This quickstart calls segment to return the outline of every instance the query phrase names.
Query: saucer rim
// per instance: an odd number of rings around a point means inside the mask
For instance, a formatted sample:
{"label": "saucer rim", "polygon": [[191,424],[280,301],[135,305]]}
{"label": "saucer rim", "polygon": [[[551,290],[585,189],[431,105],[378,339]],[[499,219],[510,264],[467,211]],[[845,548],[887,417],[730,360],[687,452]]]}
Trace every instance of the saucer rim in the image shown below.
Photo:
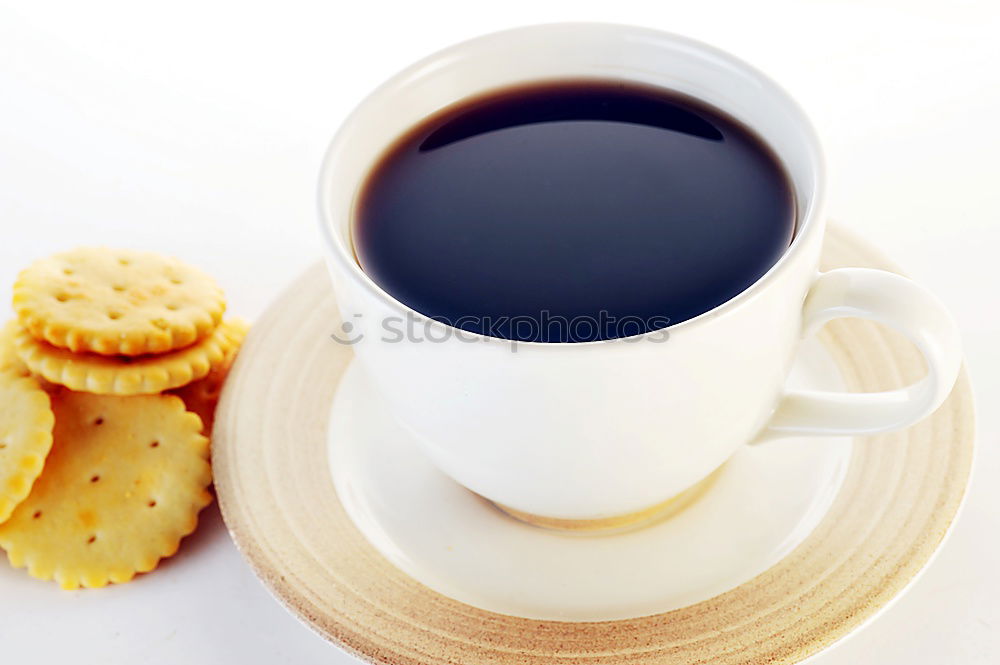
{"label": "saucer rim", "polygon": [[[308,321],[322,333],[335,319],[335,309],[324,265],[316,263],[274,302],[251,332],[222,395],[214,433],[213,463],[216,473],[216,491],[226,525],[241,554],[279,602],[321,636],[362,660],[375,663],[439,663],[467,650],[478,663],[543,662],[569,654],[563,650],[541,651],[533,635],[544,643],[576,642],[572,655],[599,663],[627,655],[636,663],[655,662],[665,649],[682,648],[681,656],[719,661],[801,663],[858,631],[887,610],[917,580],[946,541],[964,502],[974,456],[974,408],[968,375],[964,368],[953,392],[944,406],[922,423],[902,432],[874,437],[862,447],[875,459],[891,446],[907,446],[919,434],[930,439],[928,452],[954,464],[939,481],[941,507],[929,512],[924,528],[908,531],[911,548],[883,578],[878,595],[868,586],[830,589],[815,588],[831,597],[853,594],[856,604],[832,626],[811,623],[813,631],[799,627],[795,639],[772,646],[766,622],[743,623],[735,642],[725,636],[736,629],[723,621],[728,603],[788,561],[814,546],[819,527],[772,569],[726,593],[685,608],[639,618],[597,622],[544,621],[494,614],[439,595],[394,568],[355,530],[351,553],[364,552],[368,573],[391,577],[392,595],[420,605],[419,615],[437,614],[444,624],[418,626],[410,617],[409,629],[427,635],[407,637],[389,635],[393,621],[376,622],[369,607],[359,611],[368,599],[355,595],[347,613],[310,587],[317,581],[317,570],[297,569],[289,563],[288,548],[304,547],[302,541],[275,545],[269,529],[249,511],[247,497],[261,510],[280,510],[269,493],[289,479],[275,478],[270,467],[260,465],[262,449],[244,452],[246,438],[255,433],[258,445],[267,445],[260,425],[270,425],[269,433],[287,432],[288,417],[282,427],[267,415],[292,411],[238,407],[247,391],[275,397],[266,384],[290,358],[305,366],[307,344],[301,344]],[[893,358],[862,357],[876,373],[857,389],[885,389],[886,371],[917,373],[917,354],[871,323],[836,321],[837,335],[892,349]],[[862,239],[831,224],[825,244],[826,267],[858,264],[898,271],[894,265]],[[709,642],[683,650],[684,636],[668,625],[679,614],[709,616],[711,627],[687,636]],[[585,644],[613,646],[614,633],[630,633],[635,646],[627,651],[585,648]],[[319,418],[320,449],[324,452],[329,402]],[[262,474],[268,483],[239,483],[248,468]],[[323,397],[314,395],[308,402],[314,416],[323,407]],[[408,633],[405,609],[397,618],[396,628]],[[662,630],[634,631],[640,622],[657,626]],[[302,317],[288,321],[289,307],[297,306]],[[313,356],[331,355],[327,346],[313,350]],[[481,635],[469,637],[469,626],[479,624]],[[343,541],[351,540],[350,529],[341,524]],[[366,587],[368,592],[388,593],[387,587]],[[939,439],[950,434],[950,446],[941,446]],[[331,397],[338,381],[324,387]],[[285,349],[285,358],[274,358],[275,350]],[[343,601],[351,590],[338,587]],[[259,347],[272,355],[257,357]],[[933,426],[949,424],[942,434]],[[918,493],[925,505],[931,495]],[[852,348],[863,356],[865,345]],[[325,459],[316,464],[326,473]],[[784,625],[784,632],[802,621]],[[898,531],[890,541],[903,540]],[[850,354],[841,338],[841,351]],[[323,566],[317,555],[314,568]],[[718,652],[722,642],[731,647]]]}

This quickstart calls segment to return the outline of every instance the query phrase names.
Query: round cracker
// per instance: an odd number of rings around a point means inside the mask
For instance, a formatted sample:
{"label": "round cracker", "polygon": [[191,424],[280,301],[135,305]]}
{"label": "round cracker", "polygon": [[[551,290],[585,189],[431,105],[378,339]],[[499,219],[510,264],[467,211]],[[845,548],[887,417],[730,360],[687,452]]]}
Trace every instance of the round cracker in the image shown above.
{"label": "round cracker", "polygon": [[0,370],[0,524],[6,521],[18,505],[28,496],[33,484],[41,473],[52,444],[54,419],[49,396],[34,378],[7,368]]}
{"label": "round cracker", "polygon": [[152,394],[183,386],[206,376],[210,371],[223,365],[229,351],[239,346],[248,328],[247,324],[238,318],[222,322],[209,336],[190,346],[169,353],[136,357],[122,356],[104,356],[96,354],[79,354],[42,342],[23,330],[17,334],[16,343],[18,354],[30,371],[51,382],[74,390],[107,395],[129,395]]}
{"label": "round cracker", "polygon": [[59,348],[105,355],[138,355],[167,352],[187,346],[208,335],[221,321],[225,308],[223,292],[209,275],[174,258],[148,252],[102,248],[79,248],[37,261],[20,274],[14,286],[13,306],[23,327],[37,338]]}
{"label": "round cracker", "polygon": [[212,501],[207,488],[211,480],[207,439],[200,434],[201,422],[197,416],[187,411],[177,396],[157,395],[122,397],[94,395],[62,390],[51,400],[55,416],[54,442],[44,469],[28,496],[0,528],[0,543],[14,567],[26,567],[32,577],[56,580],[63,588],[98,587],[131,580],[137,572],[151,571],[162,558],[175,554],[181,539],[196,528],[198,512]]}

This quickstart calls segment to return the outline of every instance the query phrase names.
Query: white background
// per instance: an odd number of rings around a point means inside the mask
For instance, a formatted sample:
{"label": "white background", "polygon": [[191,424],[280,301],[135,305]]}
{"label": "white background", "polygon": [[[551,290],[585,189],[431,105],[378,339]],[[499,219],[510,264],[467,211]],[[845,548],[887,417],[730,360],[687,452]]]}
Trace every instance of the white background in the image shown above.
{"label": "white background", "polygon": [[[0,288],[8,289],[18,269],[40,256],[80,244],[131,246],[175,254],[212,272],[226,288],[233,312],[253,318],[290,279],[321,254],[313,215],[316,172],[326,143],[345,113],[372,87],[413,60],[452,42],[503,27],[556,20],[602,20],[642,24],[698,37],[731,51],[769,72],[801,101],[820,129],[831,163],[832,216],[875,242],[949,304],[961,325],[978,401],[980,423],[977,467],[968,503],[950,541],[913,590],[865,631],[815,661],[817,665],[984,664],[1000,661],[1000,408],[1000,165],[1000,2],[978,2],[629,2],[625,0],[554,2],[256,2],[0,2]],[[298,623],[270,598],[236,553],[213,506],[176,558],[130,584],[98,591],[65,592],[0,563],[0,660],[12,663],[346,663],[351,661]]]}

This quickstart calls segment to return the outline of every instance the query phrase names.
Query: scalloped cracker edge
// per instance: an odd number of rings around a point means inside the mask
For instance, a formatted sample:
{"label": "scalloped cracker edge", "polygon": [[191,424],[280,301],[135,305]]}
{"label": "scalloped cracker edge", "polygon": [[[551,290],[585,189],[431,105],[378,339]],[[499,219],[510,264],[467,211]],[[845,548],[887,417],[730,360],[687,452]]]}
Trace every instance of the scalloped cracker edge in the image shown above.
{"label": "scalloped cracker edge", "polygon": [[182,538],[196,529],[199,511],[211,502],[208,439],[200,434],[201,422],[175,395],[154,395],[125,397],[97,395],[61,390],[52,400],[55,417],[54,442],[44,469],[28,496],[0,528],[0,543],[14,567],[24,567],[35,578],[57,581],[64,589],[91,588],[129,581],[137,573],[153,570],[161,559],[175,554]]}
{"label": "scalloped cracker edge", "polygon": [[59,348],[105,355],[138,355],[167,352],[190,345],[210,334],[222,319],[225,309],[224,294],[214,279],[205,273],[176,259],[151,252],[119,249],[82,247],[38,260],[20,273],[13,290],[13,306],[21,325],[35,337]]}
{"label": "scalloped cracker edge", "polygon": [[206,376],[212,370],[223,365],[230,350],[239,346],[248,330],[248,325],[240,319],[232,319],[224,322],[215,329],[210,336],[188,347],[164,354],[135,357],[80,354],[58,348],[36,339],[26,331],[19,331],[16,340],[17,352],[24,364],[34,373],[53,383],[78,391],[109,395],[129,395],[154,394],[183,386]]}
{"label": "scalloped cracker edge", "polygon": [[28,496],[34,483],[41,473],[53,442],[54,417],[49,396],[32,376],[24,376],[9,369],[0,369],[0,524],[4,523],[11,515],[19,504]]}

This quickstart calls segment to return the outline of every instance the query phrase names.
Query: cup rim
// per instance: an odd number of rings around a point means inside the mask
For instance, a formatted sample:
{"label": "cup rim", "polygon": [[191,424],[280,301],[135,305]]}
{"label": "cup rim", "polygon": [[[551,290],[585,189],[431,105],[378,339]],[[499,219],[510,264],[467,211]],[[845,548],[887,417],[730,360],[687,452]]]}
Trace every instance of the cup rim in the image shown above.
{"label": "cup rim", "polygon": [[[319,173],[317,193],[320,232],[330,254],[347,267],[346,274],[368,294],[419,322],[437,330],[465,336],[477,342],[545,348],[573,348],[631,342],[666,331],[672,333],[710,321],[736,309],[776,280],[806,244],[806,237],[817,227],[825,202],[825,160],[816,130],[799,103],[779,84],[756,67],[738,57],[705,42],[671,32],[641,26],[606,22],[551,22],[517,27],[483,34],[451,45],[423,57],[382,82],[364,97],[345,118],[326,149]],[[796,230],[791,243],[778,260],[759,278],[735,296],[696,316],[664,327],[630,336],[579,342],[551,342],[525,341],[485,335],[446,324],[416,310],[395,298],[364,272],[337,231],[327,209],[326,184],[331,181],[335,153],[357,118],[381,92],[459,55],[470,46],[510,38],[529,32],[566,30],[577,29],[606,32],[610,36],[634,35],[673,42],[702,52],[750,75],[765,89],[765,94],[776,95],[796,118],[806,139],[812,167],[810,179],[813,195],[796,221]]]}

